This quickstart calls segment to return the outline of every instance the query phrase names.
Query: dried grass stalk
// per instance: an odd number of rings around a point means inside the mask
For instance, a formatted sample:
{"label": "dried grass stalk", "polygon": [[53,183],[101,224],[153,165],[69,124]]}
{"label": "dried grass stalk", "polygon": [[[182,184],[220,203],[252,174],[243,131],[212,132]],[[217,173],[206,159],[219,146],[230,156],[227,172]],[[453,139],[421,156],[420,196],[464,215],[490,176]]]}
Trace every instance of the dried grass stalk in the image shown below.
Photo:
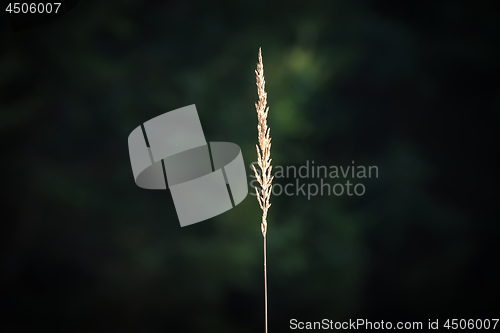
{"label": "dried grass stalk", "polygon": [[254,165],[253,167],[256,177],[260,185],[260,193],[258,187],[255,188],[258,201],[263,213],[262,214],[261,228],[264,244],[264,272],[265,294],[265,332],[268,333],[267,308],[267,283],[266,250],[267,220],[267,213],[271,205],[270,200],[273,176],[271,176],[272,169],[270,156],[271,144],[270,129],[267,125],[267,117],[269,109],[267,105],[267,94],[265,91],[265,82],[263,65],[261,49],[259,47],[258,63],[256,72],[256,83],[258,91],[259,101],[255,105],[258,117],[258,145],[256,145],[258,160],[258,165],[261,171],[259,175]]}

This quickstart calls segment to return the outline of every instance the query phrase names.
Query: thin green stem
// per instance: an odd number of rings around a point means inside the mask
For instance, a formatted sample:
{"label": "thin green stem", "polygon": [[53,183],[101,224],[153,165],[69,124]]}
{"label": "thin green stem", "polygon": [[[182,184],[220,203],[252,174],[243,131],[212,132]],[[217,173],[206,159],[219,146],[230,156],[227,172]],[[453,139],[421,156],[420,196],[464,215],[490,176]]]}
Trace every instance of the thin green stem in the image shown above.
{"label": "thin green stem", "polygon": [[267,262],[266,253],[266,238],[264,235],[264,274],[265,294],[265,333],[268,333],[268,321],[267,317],[268,312],[267,303],[267,273],[266,260]]}

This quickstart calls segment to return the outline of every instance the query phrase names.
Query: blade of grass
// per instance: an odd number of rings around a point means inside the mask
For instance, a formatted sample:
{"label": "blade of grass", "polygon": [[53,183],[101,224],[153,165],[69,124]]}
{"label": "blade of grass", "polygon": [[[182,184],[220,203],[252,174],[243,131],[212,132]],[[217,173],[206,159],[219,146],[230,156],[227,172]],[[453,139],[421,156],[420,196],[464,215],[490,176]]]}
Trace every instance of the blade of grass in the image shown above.
{"label": "blade of grass", "polygon": [[270,200],[273,176],[271,176],[272,169],[270,156],[271,144],[270,129],[267,125],[267,117],[269,109],[267,105],[267,94],[265,91],[265,82],[262,55],[261,49],[259,47],[258,63],[256,72],[256,82],[259,100],[255,105],[258,118],[258,145],[256,145],[258,160],[258,165],[260,169],[260,175],[255,166],[252,166],[260,186],[260,193],[258,187],[255,188],[259,205],[262,210],[261,232],[263,236],[264,254],[264,282],[265,304],[265,332],[268,333],[268,321],[267,292],[267,262],[266,247],[267,225],[267,213],[271,205]]}

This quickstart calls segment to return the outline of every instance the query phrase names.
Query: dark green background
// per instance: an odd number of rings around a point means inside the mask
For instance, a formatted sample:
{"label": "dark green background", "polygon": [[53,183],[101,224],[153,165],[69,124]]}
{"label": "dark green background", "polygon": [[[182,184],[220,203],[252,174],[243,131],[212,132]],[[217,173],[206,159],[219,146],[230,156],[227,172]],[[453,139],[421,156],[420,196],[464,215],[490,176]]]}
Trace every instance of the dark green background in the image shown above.
{"label": "dark green background", "polygon": [[500,291],[498,190],[496,180],[497,135],[500,100],[500,12],[492,7],[496,2],[448,1],[211,1],[199,2],[81,1],[71,11],[51,22],[15,33],[2,23],[0,74],[0,120],[2,172],[1,286],[2,324],[9,332],[51,330],[55,332],[263,332],[263,292],[261,214],[256,199],[250,196],[233,210],[202,223],[180,229],[170,192],[141,190],[133,181],[126,137],[137,125],[162,113],[196,103],[207,141],[231,141],[241,146],[246,165],[255,160],[257,118],[253,104],[257,99],[254,72],[259,46],[263,47],[274,165],[303,165],[307,159],[321,165],[378,165],[380,178],[367,181],[365,196],[272,197],[268,235],[269,331],[286,332],[291,318],[306,320],[364,318],[383,321],[498,317]]}

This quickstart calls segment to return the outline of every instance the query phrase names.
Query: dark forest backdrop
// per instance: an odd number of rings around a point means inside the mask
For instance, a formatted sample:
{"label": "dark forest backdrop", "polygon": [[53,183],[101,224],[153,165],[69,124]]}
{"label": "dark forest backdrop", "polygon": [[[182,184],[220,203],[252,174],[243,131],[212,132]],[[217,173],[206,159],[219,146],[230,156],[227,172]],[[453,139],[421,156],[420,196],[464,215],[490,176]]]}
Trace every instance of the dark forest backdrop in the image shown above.
{"label": "dark forest backdrop", "polygon": [[271,332],[287,332],[290,319],[309,320],[363,318],[383,321],[498,317],[500,291],[498,190],[496,180],[497,135],[500,103],[500,12],[493,7],[495,2],[447,1],[211,1],[192,3],[177,1],[85,1],[52,22],[15,33],[2,23],[0,72],[0,122],[2,167],[1,284],[2,325],[10,332],[48,330],[70,332],[257,332],[263,330],[263,296],[261,214],[255,197],[249,196],[240,206],[211,220],[180,229],[169,191],[146,191],[133,184],[126,137],[137,125],[162,113],[195,103],[208,141],[233,141],[242,148],[246,165],[255,160],[256,116],[253,104],[257,98],[254,73],[259,46],[263,50],[273,142],[273,164],[298,166],[313,160],[318,165],[378,165],[380,178],[367,181],[364,197],[273,197],[268,230],[269,324]]}

